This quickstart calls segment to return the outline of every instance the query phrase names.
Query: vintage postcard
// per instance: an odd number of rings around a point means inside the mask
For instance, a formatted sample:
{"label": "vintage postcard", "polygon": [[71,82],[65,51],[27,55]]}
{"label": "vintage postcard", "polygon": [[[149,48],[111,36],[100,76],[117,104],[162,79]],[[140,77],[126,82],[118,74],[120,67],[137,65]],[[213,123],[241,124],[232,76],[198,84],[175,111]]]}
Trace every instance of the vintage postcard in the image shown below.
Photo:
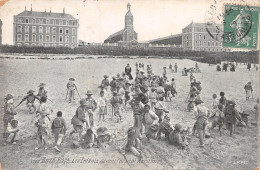
{"label": "vintage postcard", "polygon": [[99,0],[0,0],[0,139],[0,169],[8,170],[23,169],[37,169],[41,170],[58,169],[163,169],[249,170],[259,169],[259,16],[259,0]]}

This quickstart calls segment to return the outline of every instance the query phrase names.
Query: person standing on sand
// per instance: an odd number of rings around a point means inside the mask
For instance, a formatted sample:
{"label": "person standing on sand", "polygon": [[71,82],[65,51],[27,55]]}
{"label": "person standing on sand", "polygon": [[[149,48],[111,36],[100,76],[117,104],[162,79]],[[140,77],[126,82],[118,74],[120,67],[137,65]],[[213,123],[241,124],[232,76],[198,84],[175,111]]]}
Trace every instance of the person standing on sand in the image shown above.
{"label": "person standing on sand", "polygon": [[51,128],[52,130],[53,135],[54,133],[55,144],[54,149],[58,152],[60,152],[60,149],[58,148],[61,144],[63,138],[66,133],[67,127],[65,119],[62,116],[62,112],[60,111],[57,112],[57,117],[53,120]]}
{"label": "person standing on sand", "polygon": [[74,78],[70,78],[68,83],[67,84],[67,94],[69,94],[69,102],[70,104],[72,100],[75,101],[75,90],[77,90],[77,87],[74,82],[76,80]]}
{"label": "person standing on sand", "polygon": [[251,63],[248,63],[247,66],[247,68],[250,72],[251,67]]}
{"label": "person standing on sand", "polygon": [[97,107],[97,103],[96,102],[92,97],[93,93],[91,91],[87,91],[86,96],[87,94],[86,103],[86,110],[88,114],[89,118],[90,127],[91,129],[94,125],[94,121],[93,117],[94,111],[95,111]]}
{"label": "person standing on sand", "polygon": [[133,80],[133,78],[131,72],[132,71],[130,66],[128,63],[127,66],[125,68],[125,72],[126,74],[129,78],[129,80]]}
{"label": "person standing on sand", "polygon": [[47,145],[49,134],[50,121],[49,120],[46,113],[42,113],[40,118],[39,118],[35,124],[35,126],[36,126],[38,130],[37,131],[37,136],[38,146],[34,149],[36,150],[41,149],[39,148],[44,147],[45,150],[47,150]]}
{"label": "person standing on sand", "polygon": [[117,89],[116,77],[112,77],[113,80],[110,82],[110,89],[112,93],[116,91]]}
{"label": "person standing on sand", "polygon": [[45,97],[47,98],[47,92],[44,88],[46,84],[44,83],[40,83],[39,87],[38,85],[39,89],[37,96],[40,97],[38,98]]}
{"label": "person standing on sand", "polygon": [[196,106],[194,106],[193,110],[194,116],[195,114],[196,121],[193,128],[193,134],[195,134],[195,131],[196,129],[199,135],[200,147],[204,147],[205,130],[207,125],[207,121],[209,116],[209,112],[207,108],[206,107],[201,105],[202,102],[203,104],[203,101],[199,99],[195,99],[195,102],[194,102]]}
{"label": "person standing on sand", "polygon": [[142,135],[142,129],[143,129],[142,125],[143,119],[143,108],[144,108],[142,103],[141,102],[141,97],[140,99],[139,95],[133,95],[133,99],[128,103],[130,104],[133,111],[134,121],[134,127],[136,127],[140,132]]}
{"label": "person standing on sand", "polygon": [[248,82],[244,87],[246,94],[246,100],[249,100],[250,96],[250,91],[252,95],[253,89],[251,83],[252,82]]}
{"label": "person standing on sand", "polygon": [[104,91],[101,91],[100,93],[100,97],[98,99],[97,104],[99,108],[99,112],[98,113],[99,117],[99,121],[101,121],[101,116],[103,119],[104,122],[104,118],[105,114],[107,114],[106,112],[107,100],[105,96],[104,95]]}
{"label": "person standing on sand", "polygon": [[106,75],[104,75],[104,78],[101,83],[101,87],[105,87],[104,88],[109,86],[110,84],[108,78],[107,80],[108,76]]}
{"label": "person standing on sand", "polygon": [[177,63],[176,62],[174,66],[175,70],[175,73],[177,73],[178,67]]}
{"label": "person standing on sand", "polygon": [[111,113],[115,115],[117,119],[117,123],[120,123],[118,122],[122,121],[122,107],[121,109],[123,102],[123,101],[121,97],[117,94],[118,93],[114,91],[113,94],[113,98],[112,96],[110,103],[111,101],[111,103],[113,110],[114,113]]}

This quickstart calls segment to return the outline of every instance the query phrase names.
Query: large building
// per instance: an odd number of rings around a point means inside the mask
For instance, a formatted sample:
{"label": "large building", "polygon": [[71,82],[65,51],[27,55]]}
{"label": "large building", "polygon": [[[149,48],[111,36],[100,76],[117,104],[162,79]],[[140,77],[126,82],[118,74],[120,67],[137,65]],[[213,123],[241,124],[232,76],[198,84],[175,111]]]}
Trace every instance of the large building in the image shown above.
{"label": "large building", "polygon": [[[152,40],[148,42],[153,45],[159,45],[157,46],[164,45],[165,47],[169,46],[174,47],[182,47],[183,50],[204,51],[210,51],[214,52],[225,51],[231,51],[228,49],[226,49],[222,47],[221,33],[222,25],[218,24],[209,26],[204,23],[197,23],[191,22],[189,25],[182,29],[182,33]],[[215,38],[212,38],[212,36],[215,37]],[[216,37],[217,37],[218,40],[216,40]]]}
{"label": "large building", "polygon": [[182,34],[175,34],[177,35],[173,35],[165,37],[152,40],[149,41],[150,44],[162,45],[166,45],[181,46],[182,44]]}
{"label": "large building", "polygon": [[116,43],[121,42],[121,44],[124,44],[124,42],[137,42],[137,34],[134,30],[133,23],[133,16],[131,12],[131,6],[129,2],[127,5],[127,12],[125,16],[125,27],[124,29],[117,32],[109,36],[104,42],[105,43]]}
{"label": "large building", "polygon": [[63,13],[44,12],[40,12],[32,11],[27,11],[25,7],[25,11],[19,14],[14,16],[13,29],[13,39],[14,45],[21,46],[21,45],[30,46],[59,47],[57,46],[69,47],[73,48],[78,46],[78,31],[79,23],[78,19],[75,19],[72,15],[65,13],[65,9],[63,9]]}
{"label": "large building", "polygon": [[0,45],[2,45],[2,22],[0,18]]}
{"label": "large building", "polygon": [[[184,50],[204,51],[218,52],[221,51],[229,51],[229,49],[226,49],[222,47],[221,31],[223,26],[219,24],[215,24],[209,26],[204,23],[197,23],[191,22],[189,25],[182,29],[182,46]],[[216,38],[212,38],[212,36],[214,37]]]}

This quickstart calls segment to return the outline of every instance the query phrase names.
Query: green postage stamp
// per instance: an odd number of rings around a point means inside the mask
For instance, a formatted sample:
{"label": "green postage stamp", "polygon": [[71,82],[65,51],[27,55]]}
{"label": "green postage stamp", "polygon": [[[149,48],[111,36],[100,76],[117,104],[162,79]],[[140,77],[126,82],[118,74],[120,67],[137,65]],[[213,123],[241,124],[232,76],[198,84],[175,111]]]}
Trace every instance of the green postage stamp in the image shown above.
{"label": "green postage stamp", "polygon": [[232,48],[240,48],[253,49],[257,49],[258,40],[258,36],[259,14],[259,7],[243,5],[233,5],[227,4],[225,5],[224,18],[224,30],[223,43],[223,47]]}

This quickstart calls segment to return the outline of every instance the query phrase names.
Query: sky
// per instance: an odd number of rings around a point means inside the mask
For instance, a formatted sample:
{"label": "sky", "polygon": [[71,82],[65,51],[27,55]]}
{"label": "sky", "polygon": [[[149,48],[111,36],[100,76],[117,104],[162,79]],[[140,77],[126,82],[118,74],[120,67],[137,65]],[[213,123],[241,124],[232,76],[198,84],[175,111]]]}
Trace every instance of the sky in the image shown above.
{"label": "sky", "polygon": [[47,11],[62,13],[65,7],[65,12],[70,14],[79,20],[79,39],[91,43],[102,43],[110,35],[124,28],[124,18],[127,11],[127,3],[131,3],[131,9],[134,19],[134,29],[138,34],[138,41],[142,42],[167,36],[181,33],[183,28],[192,22],[205,22],[207,13],[214,0],[97,0],[21,0],[0,0],[0,4],[6,1],[0,8],[0,18],[3,23],[2,32],[3,44],[13,44],[13,16],[18,14],[24,11],[26,6],[27,10],[30,10],[32,5],[32,10],[42,12],[46,10]]}

